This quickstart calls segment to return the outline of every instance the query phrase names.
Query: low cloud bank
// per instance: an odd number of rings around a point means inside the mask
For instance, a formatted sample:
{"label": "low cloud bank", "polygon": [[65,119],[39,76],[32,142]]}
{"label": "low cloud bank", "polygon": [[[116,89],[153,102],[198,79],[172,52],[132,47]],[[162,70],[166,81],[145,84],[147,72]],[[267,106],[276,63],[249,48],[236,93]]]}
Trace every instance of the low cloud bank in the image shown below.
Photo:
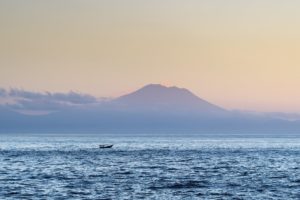
{"label": "low cloud bank", "polygon": [[68,107],[79,106],[84,106],[92,104],[97,104],[102,100],[93,96],[72,91],[66,93],[62,93],[40,92],[36,92],[28,91],[21,89],[11,88],[13,89],[6,89],[0,88],[0,104],[1,104],[14,110],[21,111],[57,111]]}

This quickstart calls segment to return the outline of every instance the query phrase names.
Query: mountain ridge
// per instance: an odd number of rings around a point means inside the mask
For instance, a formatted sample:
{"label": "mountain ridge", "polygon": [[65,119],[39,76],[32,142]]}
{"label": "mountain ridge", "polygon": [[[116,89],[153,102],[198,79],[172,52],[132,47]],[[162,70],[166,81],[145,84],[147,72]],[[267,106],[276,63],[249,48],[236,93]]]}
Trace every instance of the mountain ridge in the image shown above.
{"label": "mountain ridge", "polygon": [[218,112],[225,112],[226,110],[203,99],[197,96],[190,91],[184,88],[179,88],[175,86],[169,87],[164,86],[160,84],[149,84],[131,93],[121,96],[114,100],[114,103],[123,105],[128,106],[134,106],[146,108],[153,107],[160,109],[169,108],[175,110],[197,111],[200,112],[200,111],[209,113]]}
{"label": "mountain ridge", "polygon": [[[300,128],[300,121],[294,121],[281,120],[286,116],[279,113],[275,117],[272,115],[229,111],[200,98],[188,90],[183,88],[179,88],[174,86],[168,87],[158,84],[149,84],[137,90],[114,99],[103,101],[91,101],[89,96],[82,95],[76,96],[76,104],[71,104],[68,102],[74,102],[74,95],[65,95],[63,99],[60,95],[51,95],[53,98],[47,98],[49,95],[26,92],[13,93],[15,98],[15,104],[8,104],[0,105],[0,132],[44,131],[59,131],[63,130],[74,131],[79,130],[83,131],[94,130],[172,130],[221,131],[263,131],[278,132],[295,131],[299,132]],[[47,110],[54,111],[43,115],[31,115],[21,112],[25,110],[38,112]],[[5,96],[9,96],[10,92],[5,92]],[[288,116],[292,119],[298,116]],[[77,100],[82,99],[81,103]]]}

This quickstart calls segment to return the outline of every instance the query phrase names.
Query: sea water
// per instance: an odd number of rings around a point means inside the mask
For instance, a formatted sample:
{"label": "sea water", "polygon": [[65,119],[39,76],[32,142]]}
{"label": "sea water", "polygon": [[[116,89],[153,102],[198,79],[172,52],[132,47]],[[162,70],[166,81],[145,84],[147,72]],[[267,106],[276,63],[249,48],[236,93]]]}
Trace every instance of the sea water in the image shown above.
{"label": "sea water", "polygon": [[[263,136],[259,135],[249,136],[239,135],[179,134],[107,134],[103,133],[95,134],[27,134],[0,134],[0,199],[157,199],[300,199],[300,136]],[[112,149],[99,149],[98,144],[114,144]]]}

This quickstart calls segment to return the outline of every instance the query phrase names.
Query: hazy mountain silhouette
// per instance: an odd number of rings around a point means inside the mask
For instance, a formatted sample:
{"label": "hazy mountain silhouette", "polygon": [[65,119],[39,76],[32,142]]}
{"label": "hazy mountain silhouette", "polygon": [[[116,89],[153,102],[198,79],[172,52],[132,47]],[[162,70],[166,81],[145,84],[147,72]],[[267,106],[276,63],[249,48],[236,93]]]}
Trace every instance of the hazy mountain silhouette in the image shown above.
{"label": "hazy mountain silhouette", "polygon": [[[228,132],[229,131],[254,131],[258,132],[263,131],[277,132],[296,131],[300,131],[300,123],[297,119],[292,121],[281,119],[285,115],[277,115],[255,114],[229,111],[200,98],[195,95],[186,89],[175,87],[167,87],[157,84],[151,84],[145,86],[138,90],[131,93],[114,99],[102,101],[96,101],[96,97],[87,103],[85,94],[78,97],[75,103],[61,103],[62,99],[52,98],[47,98],[44,94],[41,102],[41,98],[27,98],[32,96],[30,92],[25,92],[19,94],[15,104],[11,104],[0,105],[0,132],[53,131],[72,131],[116,130],[120,131],[127,130],[164,130],[179,131],[183,130]],[[29,115],[23,113],[30,113],[31,109],[35,113],[49,110],[50,112],[44,115]],[[23,93],[27,96],[21,96]]]}
{"label": "hazy mountain silhouette", "polygon": [[212,104],[198,97],[188,90],[183,88],[173,87],[168,87],[158,84],[149,84],[138,90],[134,92],[120,97],[114,100],[113,103],[126,107],[129,109],[157,110],[167,112],[184,112],[184,111],[196,113],[197,112],[204,114],[217,114],[226,112],[226,110],[218,106]]}

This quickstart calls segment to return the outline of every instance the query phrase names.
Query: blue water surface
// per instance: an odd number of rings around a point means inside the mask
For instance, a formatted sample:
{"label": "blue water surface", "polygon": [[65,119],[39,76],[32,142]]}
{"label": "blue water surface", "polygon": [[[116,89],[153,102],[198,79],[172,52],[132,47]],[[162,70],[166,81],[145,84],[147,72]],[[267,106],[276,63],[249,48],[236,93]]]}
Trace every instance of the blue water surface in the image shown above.
{"label": "blue water surface", "polygon": [[[27,134],[0,134],[0,199],[300,199],[300,139],[297,135],[273,136],[251,135],[246,136],[242,134],[238,135],[180,134],[148,134],[110,134],[106,133],[92,134],[85,133],[77,134]],[[114,144],[113,149],[99,149],[98,144]]]}

